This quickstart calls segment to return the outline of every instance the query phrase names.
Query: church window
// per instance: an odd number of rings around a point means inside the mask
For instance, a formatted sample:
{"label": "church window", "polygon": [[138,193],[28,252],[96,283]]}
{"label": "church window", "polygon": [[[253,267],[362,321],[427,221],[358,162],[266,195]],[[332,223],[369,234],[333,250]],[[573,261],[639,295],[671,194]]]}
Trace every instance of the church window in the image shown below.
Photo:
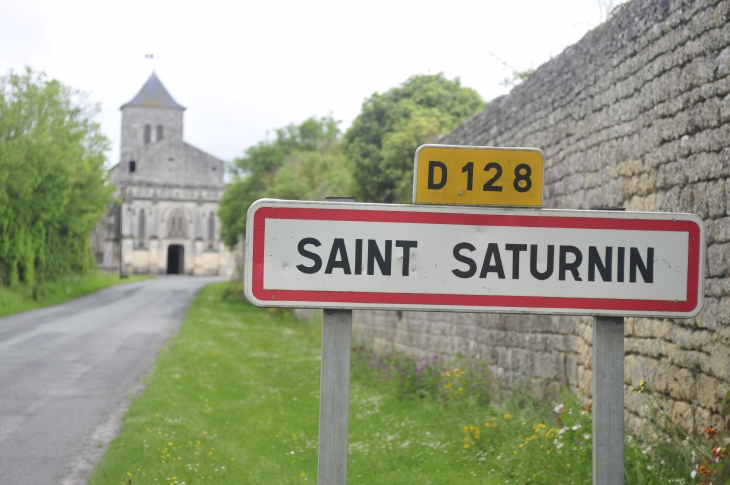
{"label": "church window", "polygon": [[170,214],[168,218],[167,228],[169,237],[180,238],[186,237],[186,226],[184,212],[180,209],[174,209]]}
{"label": "church window", "polygon": [[151,140],[151,129],[150,125],[145,125],[144,128],[144,142],[145,144],[149,144]]}
{"label": "church window", "polygon": [[139,214],[138,221],[138,237],[141,241],[145,238],[146,234],[146,220],[145,213],[144,209],[141,209]]}
{"label": "church window", "polygon": [[133,160],[129,162],[129,171],[130,173],[134,173],[136,170],[136,162]]}
{"label": "church window", "polygon": [[209,247],[210,245],[211,249],[215,239],[215,218],[213,213],[212,212],[209,214],[208,221],[208,235]]}
{"label": "church window", "polygon": [[163,129],[162,125],[158,125],[156,128],[156,141],[160,142],[163,138]]}

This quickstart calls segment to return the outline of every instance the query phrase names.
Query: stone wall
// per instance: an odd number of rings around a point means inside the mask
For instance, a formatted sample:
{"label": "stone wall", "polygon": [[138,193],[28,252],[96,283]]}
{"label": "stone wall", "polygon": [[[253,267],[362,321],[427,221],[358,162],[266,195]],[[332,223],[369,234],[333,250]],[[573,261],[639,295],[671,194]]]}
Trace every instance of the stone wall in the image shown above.
{"label": "stone wall", "polygon": [[[580,209],[623,206],[628,210],[693,212],[705,219],[708,239],[705,311],[692,320],[626,319],[625,331],[626,428],[635,433],[642,431],[644,409],[640,397],[629,389],[645,378],[678,421],[689,427],[691,405],[696,405],[701,424],[719,421],[719,403],[730,384],[730,180],[730,2],[713,0],[687,1],[634,0],[620,8],[609,21],[588,33],[582,40],[539,68],[534,76],[441,139],[440,143],[464,145],[538,147],[545,153],[545,207]],[[592,318],[401,312],[356,312],[355,339],[382,352],[394,348],[413,354],[459,354],[488,362],[500,386],[509,390],[519,382],[542,391],[554,391],[562,380],[590,400],[592,376],[591,364]],[[678,384],[688,392],[687,400]]]}

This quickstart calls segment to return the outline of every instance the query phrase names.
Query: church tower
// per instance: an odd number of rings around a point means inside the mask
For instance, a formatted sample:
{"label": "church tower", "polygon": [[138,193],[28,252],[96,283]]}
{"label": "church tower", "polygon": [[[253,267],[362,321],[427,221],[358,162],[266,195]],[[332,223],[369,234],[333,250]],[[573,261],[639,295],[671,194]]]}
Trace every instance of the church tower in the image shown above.
{"label": "church tower", "polygon": [[216,275],[230,275],[232,258],[219,236],[218,205],[224,186],[224,162],[183,141],[183,115],[186,108],[175,101],[160,81],[157,74],[153,73],[134,98],[121,106],[122,118],[121,142],[119,163],[112,168],[110,179],[117,189],[115,196],[122,203],[112,204],[92,239],[99,267],[120,269],[120,273]]}
{"label": "church tower", "polygon": [[148,144],[157,142],[167,139],[179,141],[183,141],[183,115],[185,108],[174,100],[153,71],[151,76],[136,96],[130,101],[121,107],[122,115],[121,150],[122,157],[127,153]]}

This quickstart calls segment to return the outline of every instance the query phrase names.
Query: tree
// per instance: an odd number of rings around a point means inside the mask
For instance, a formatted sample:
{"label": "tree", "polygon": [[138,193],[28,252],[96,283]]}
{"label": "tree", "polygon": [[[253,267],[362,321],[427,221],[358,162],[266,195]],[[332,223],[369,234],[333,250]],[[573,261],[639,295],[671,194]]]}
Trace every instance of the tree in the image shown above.
{"label": "tree", "polygon": [[27,68],[23,74],[10,73],[0,77],[0,280],[3,284],[36,283],[54,279],[66,272],[83,272],[94,266],[89,235],[104,212],[113,190],[107,183],[104,152],[109,146],[108,140],[101,134],[99,125],[92,120],[100,107],[89,105],[84,94]]}
{"label": "tree", "polygon": [[351,184],[351,177],[339,145],[340,132],[337,121],[330,116],[320,118],[311,117],[299,125],[293,124],[275,131],[277,137],[272,141],[265,141],[247,149],[243,157],[235,159],[231,168],[235,178],[227,188],[219,205],[219,215],[223,240],[229,246],[235,245],[245,234],[247,209],[256,200],[263,197],[298,200],[320,200],[329,195],[346,194]]}
{"label": "tree", "polygon": [[392,89],[383,94],[375,93],[363,103],[362,110],[344,136],[344,153],[351,167],[359,197],[366,201],[387,202],[410,202],[411,198],[414,153],[419,145],[434,142],[438,136],[452,129],[485,107],[481,97],[472,89],[462,87],[458,78],[450,81],[441,74],[413,76],[400,86]]}

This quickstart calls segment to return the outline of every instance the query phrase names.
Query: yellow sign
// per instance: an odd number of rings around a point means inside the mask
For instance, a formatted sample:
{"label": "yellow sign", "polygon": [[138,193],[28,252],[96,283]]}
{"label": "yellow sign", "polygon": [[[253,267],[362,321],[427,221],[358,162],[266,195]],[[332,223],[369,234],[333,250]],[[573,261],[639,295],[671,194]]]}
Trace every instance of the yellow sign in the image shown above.
{"label": "yellow sign", "polygon": [[501,148],[434,145],[423,145],[416,151],[415,158],[413,193],[413,204],[452,204],[542,207],[544,156],[540,150],[529,148]]}

